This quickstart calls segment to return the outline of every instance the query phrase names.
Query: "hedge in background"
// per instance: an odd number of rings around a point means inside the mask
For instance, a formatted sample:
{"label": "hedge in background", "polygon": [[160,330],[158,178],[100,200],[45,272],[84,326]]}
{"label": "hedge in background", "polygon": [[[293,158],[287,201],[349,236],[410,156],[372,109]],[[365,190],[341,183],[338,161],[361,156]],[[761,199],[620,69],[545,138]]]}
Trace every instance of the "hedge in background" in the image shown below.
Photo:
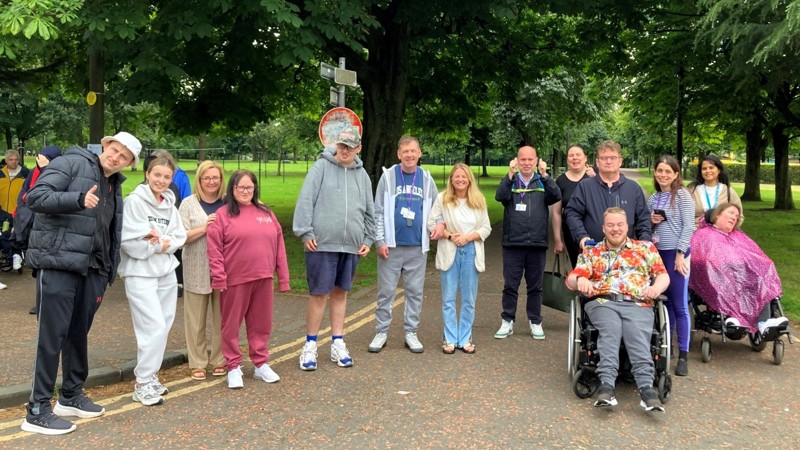
{"label": "hedge in background", "polygon": [[[745,169],[746,164],[738,163],[724,162],[725,166],[729,174],[731,182],[744,183]],[[766,164],[762,163],[760,170],[760,182],[766,184],[775,184],[775,179],[774,164]],[[800,165],[790,163],[789,168],[790,177],[792,185],[800,185]],[[689,180],[693,180],[696,169],[696,164],[690,170]]]}

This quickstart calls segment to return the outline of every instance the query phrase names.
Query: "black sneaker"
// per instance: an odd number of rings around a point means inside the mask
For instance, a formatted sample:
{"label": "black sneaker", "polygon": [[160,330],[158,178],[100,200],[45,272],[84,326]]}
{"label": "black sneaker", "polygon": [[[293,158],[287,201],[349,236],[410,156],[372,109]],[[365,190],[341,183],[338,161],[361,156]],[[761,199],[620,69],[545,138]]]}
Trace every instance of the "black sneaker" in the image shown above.
{"label": "black sneaker", "polygon": [[62,397],[57,401],[54,409],[54,413],[59,416],[76,416],[82,418],[91,418],[100,416],[104,414],[105,409],[91,401],[82,391],[80,393],[69,399]]}
{"label": "black sneaker", "polygon": [[641,405],[646,411],[651,412],[665,412],[657,393],[652,386],[648,386],[639,389],[641,398]]}
{"label": "black sneaker", "polygon": [[34,415],[29,412],[26,417],[21,426],[22,431],[47,435],[58,435],[70,433],[76,429],[76,425],[71,422],[59,417],[51,411],[47,411],[39,414]]}
{"label": "black sneaker", "polygon": [[618,402],[615,397],[615,391],[614,387],[608,384],[604,383],[600,386],[597,392],[598,393],[596,402],[594,403],[594,407],[616,406]]}
{"label": "black sneaker", "polygon": [[679,358],[676,366],[675,373],[676,376],[688,376],[688,360],[684,358]]}

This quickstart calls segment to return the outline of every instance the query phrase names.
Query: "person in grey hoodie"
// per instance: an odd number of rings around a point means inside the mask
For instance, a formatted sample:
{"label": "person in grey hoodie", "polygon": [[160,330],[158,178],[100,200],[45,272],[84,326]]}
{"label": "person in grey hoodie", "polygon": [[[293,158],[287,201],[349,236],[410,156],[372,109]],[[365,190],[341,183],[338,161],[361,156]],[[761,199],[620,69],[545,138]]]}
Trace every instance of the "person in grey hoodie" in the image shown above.
{"label": "person in grey hoodie", "polygon": [[358,128],[350,126],[339,132],[335,141],[336,147],[335,153],[325,150],[308,172],[297,200],[293,222],[293,231],[304,243],[308,285],[310,294],[307,311],[307,339],[300,356],[300,369],[314,371],[317,367],[317,338],[327,299],[330,298],[331,332],[332,336],[331,359],[341,367],[351,367],[353,363],[343,339],[347,294],[351,289],[353,278],[359,258],[367,255],[374,240],[374,219],[371,181],[360,160],[357,156],[361,149],[361,138]]}
{"label": "person in grey hoodie", "polygon": [[147,168],[146,175],[147,184],[140,184],[124,201],[120,264],[118,271],[123,280],[130,307],[137,344],[137,364],[134,371],[137,380],[132,399],[148,406],[159,404],[167,390],[159,381],[157,374],[162,362],[169,332],[175,317],[177,298],[177,284],[175,269],[179,264],[174,254],[186,242],[186,233],[175,205],[175,195],[169,188],[176,165],[171,157],[157,157],[151,161]]}

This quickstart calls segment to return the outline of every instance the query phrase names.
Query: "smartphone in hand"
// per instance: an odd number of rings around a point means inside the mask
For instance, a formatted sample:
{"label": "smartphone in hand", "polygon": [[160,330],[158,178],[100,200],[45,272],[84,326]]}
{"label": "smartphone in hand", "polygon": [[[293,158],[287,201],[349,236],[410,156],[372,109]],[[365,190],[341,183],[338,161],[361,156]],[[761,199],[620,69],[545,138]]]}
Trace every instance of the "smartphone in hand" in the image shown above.
{"label": "smartphone in hand", "polygon": [[655,209],[654,208],[653,213],[662,217],[664,221],[667,221],[667,217],[665,211],[662,209]]}

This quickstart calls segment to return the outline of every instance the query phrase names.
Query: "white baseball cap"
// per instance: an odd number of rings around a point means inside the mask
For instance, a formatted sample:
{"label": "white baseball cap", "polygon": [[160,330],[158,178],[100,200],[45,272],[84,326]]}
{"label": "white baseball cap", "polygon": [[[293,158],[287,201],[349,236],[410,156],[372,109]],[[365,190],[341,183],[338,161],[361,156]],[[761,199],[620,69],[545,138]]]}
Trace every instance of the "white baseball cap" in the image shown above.
{"label": "white baseball cap", "polygon": [[112,141],[117,141],[129,150],[134,155],[134,162],[133,167],[137,166],[139,161],[139,157],[142,147],[140,141],[130,133],[126,132],[120,132],[112,136],[107,136],[101,139],[101,144],[105,145]]}

